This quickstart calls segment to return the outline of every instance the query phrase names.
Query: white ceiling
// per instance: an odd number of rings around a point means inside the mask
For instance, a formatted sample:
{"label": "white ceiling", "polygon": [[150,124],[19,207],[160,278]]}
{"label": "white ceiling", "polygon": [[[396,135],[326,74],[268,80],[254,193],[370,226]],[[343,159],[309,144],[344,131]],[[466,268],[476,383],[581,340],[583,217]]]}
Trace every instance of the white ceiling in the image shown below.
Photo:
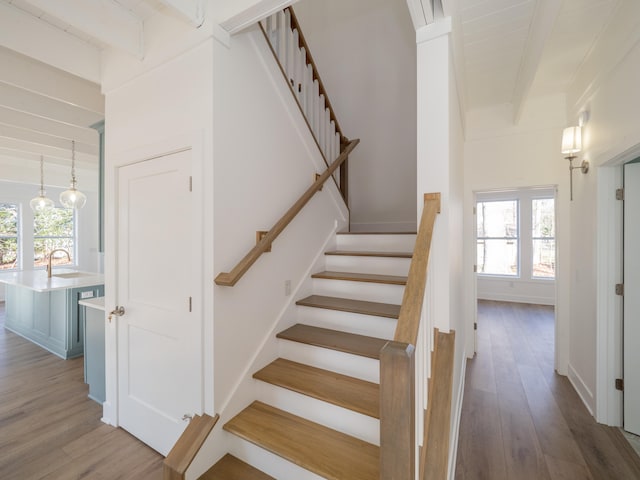
{"label": "white ceiling", "polygon": [[[51,163],[68,164],[71,158],[70,145],[72,139],[76,141],[78,164],[97,165],[98,137],[90,125],[104,118],[104,101],[97,83],[100,79],[100,51],[108,47],[120,49],[140,58],[144,55],[143,30],[145,21],[160,10],[196,25],[201,21],[201,0],[0,0],[0,159],[21,159],[35,163],[43,153]],[[452,10],[460,28],[459,39],[466,110],[497,104],[514,104],[515,122],[528,96],[565,92],[575,79],[578,70],[588,58],[619,4],[632,0],[442,0],[446,11]],[[417,4],[415,0],[408,0],[409,9]],[[425,16],[421,23],[431,20]]]}
{"label": "white ceiling", "polygon": [[513,104],[516,112],[520,110],[525,99],[531,96],[565,92],[571,84],[578,69],[589,55],[603,30],[620,2],[630,0],[458,0],[456,13],[460,22],[467,110],[497,104]]}

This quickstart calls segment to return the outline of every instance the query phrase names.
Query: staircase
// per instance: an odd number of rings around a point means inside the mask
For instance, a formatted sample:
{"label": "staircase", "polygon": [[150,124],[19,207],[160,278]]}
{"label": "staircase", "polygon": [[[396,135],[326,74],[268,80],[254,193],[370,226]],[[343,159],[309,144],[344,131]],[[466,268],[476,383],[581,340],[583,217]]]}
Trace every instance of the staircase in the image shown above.
{"label": "staircase", "polygon": [[415,234],[337,234],[337,249],[325,253],[325,270],[312,275],[313,295],[297,300],[297,323],[277,334],[279,358],[254,373],[259,397],[222,427],[229,433],[228,453],[204,475],[201,479],[290,479],[379,480],[380,432],[379,358],[381,349],[394,334],[415,241]]}

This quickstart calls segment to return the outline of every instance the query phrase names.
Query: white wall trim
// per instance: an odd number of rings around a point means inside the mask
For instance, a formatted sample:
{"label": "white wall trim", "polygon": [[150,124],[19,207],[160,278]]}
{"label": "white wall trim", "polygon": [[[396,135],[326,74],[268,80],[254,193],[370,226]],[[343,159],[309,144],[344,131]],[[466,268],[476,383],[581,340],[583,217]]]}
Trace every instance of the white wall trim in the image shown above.
{"label": "white wall trim", "polygon": [[261,20],[297,2],[299,0],[264,0],[252,6],[228,19],[221,22],[220,26],[230,34],[228,35],[233,35],[251,26]]}
{"label": "white wall trim", "polygon": [[568,366],[568,377],[570,382],[573,386],[576,391],[584,404],[591,415],[593,415],[594,411],[595,399],[592,393],[583,380],[570,363]]}
{"label": "white wall trim", "polygon": [[464,388],[466,375],[467,355],[464,342],[461,342],[463,348],[461,354],[461,365],[462,365],[459,385],[458,386],[458,395],[455,403],[452,409],[453,413],[453,418],[452,429],[450,435],[449,451],[448,478],[450,480],[454,480],[456,471],[455,470],[459,440],[459,433],[461,416],[464,397]]}
{"label": "white wall trim", "polygon": [[506,302],[525,303],[530,304],[555,306],[555,301],[547,297],[526,295],[522,295],[503,293],[481,293],[479,292],[477,296],[478,300],[486,300]]}
{"label": "white wall trim", "polygon": [[416,30],[416,43],[419,44],[431,41],[439,37],[447,35],[452,32],[452,21],[451,17],[447,17],[434,23],[421,27]]}

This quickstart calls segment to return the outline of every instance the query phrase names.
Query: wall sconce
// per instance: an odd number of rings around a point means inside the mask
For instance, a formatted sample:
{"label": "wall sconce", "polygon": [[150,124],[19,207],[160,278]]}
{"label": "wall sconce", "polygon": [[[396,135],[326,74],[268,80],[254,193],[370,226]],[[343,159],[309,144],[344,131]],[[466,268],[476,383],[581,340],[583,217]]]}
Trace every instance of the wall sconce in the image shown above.
{"label": "wall sconce", "polygon": [[570,200],[573,201],[573,170],[580,169],[583,174],[589,173],[589,161],[583,160],[580,166],[574,167],[572,164],[573,160],[577,158],[576,154],[580,152],[582,147],[581,134],[581,126],[576,126],[574,127],[568,127],[564,129],[562,139],[562,154],[566,155],[565,158],[569,160],[570,180]]}

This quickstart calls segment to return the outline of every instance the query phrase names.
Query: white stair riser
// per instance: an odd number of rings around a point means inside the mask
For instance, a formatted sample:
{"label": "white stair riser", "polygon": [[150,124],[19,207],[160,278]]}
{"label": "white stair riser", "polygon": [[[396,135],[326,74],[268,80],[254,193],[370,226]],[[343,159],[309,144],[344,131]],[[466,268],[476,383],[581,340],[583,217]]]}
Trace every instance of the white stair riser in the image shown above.
{"label": "white stair riser", "polygon": [[394,235],[376,234],[369,235],[365,234],[357,235],[341,234],[336,236],[337,240],[337,250],[373,251],[402,252],[412,252],[415,244],[416,234],[398,234]]}
{"label": "white stair riser", "polygon": [[401,304],[404,291],[404,285],[379,284],[379,283],[321,279],[315,278],[312,283],[314,295],[321,295],[383,303],[389,303],[399,305]]}
{"label": "white stair riser", "polygon": [[258,381],[258,400],[275,407],[311,421],[379,446],[379,420],[302,394],[264,382]]}
{"label": "white stair riser", "polygon": [[325,269],[328,271],[349,272],[373,274],[407,276],[409,271],[411,258],[383,257],[370,257],[358,256],[336,255],[325,255]]}
{"label": "white stair riser", "polygon": [[395,333],[395,329],[398,321],[390,318],[324,309],[298,306],[298,323],[356,334],[370,336],[378,338],[392,339]]}
{"label": "white stair riser", "polygon": [[241,460],[277,479],[286,480],[324,480],[323,478],[285,459],[247,441],[241,438],[231,434],[227,443],[229,452]]}
{"label": "white stair riser", "polygon": [[286,340],[278,339],[279,356],[283,358],[305,364],[376,383],[379,383],[379,360],[353,355],[320,347],[313,346]]}

